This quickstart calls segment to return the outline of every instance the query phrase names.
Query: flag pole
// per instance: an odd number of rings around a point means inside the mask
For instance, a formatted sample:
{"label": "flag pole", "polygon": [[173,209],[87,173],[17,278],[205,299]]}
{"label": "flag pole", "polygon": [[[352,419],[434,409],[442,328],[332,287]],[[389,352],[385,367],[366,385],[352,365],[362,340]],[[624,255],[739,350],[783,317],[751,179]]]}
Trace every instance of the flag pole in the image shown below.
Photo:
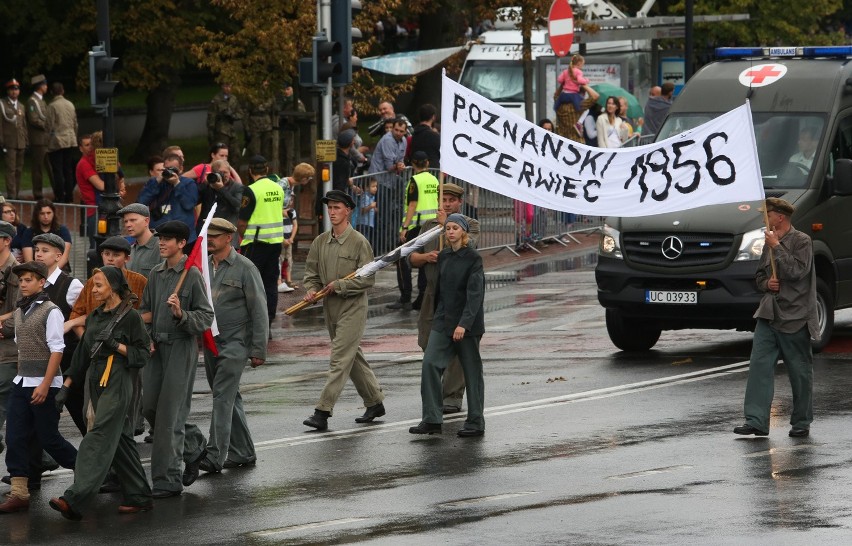
{"label": "flag pole", "polygon": [[[439,181],[439,194],[438,207],[442,209],[443,197],[443,186],[445,178],[445,173],[442,171],[440,171],[439,176],[440,180]],[[439,237],[439,253],[443,248],[443,237]]]}
{"label": "flag pole", "polygon": [[[315,294],[313,303],[303,300],[295,304],[286,310],[285,309],[285,314],[289,316],[309,306],[326,297],[330,292],[327,286]],[[358,271],[350,273],[341,280],[346,280],[354,278],[357,272]]]}
{"label": "flag pole", "polygon": [[[773,248],[770,246],[768,249],[769,253],[771,269],[772,273],[772,278],[777,278],[776,266],[774,257]],[[771,227],[769,223],[768,213],[766,203],[764,200],[763,212],[763,216],[766,228],[769,231],[775,231]]]}

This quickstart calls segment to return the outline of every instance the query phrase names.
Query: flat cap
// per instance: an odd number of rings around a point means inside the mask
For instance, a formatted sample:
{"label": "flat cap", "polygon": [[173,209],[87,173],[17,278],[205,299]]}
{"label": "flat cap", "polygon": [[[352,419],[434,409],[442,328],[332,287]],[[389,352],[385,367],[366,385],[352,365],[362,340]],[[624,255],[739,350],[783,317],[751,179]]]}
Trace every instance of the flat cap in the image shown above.
{"label": "flat cap", "polygon": [[13,238],[16,236],[16,228],[10,222],[0,221],[0,237]]}
{"label": "flat cap", "polygon": [[150,211],[149,207],[141,203],[132,203],[118,210],[117,214],[121,216],[128,213],[133,213],[141,215],[146,217],[150,217]]}
{"label": "flat cap", "polygon": [[355,205],[354,201],[351,196],[344,192],[339,190],[330,190],[321,200],[324,204],[328,204],[331,201],[338,202],[342,203],[350,209],[354,209]]}
{"label": "flat cap", "polygon": [[42,263],[33,261],[31,261],[14,266],[12,270],[14,274],[19,276],[26,272],[31,272],[36,274],[45,279],[48,277],[48,271],[47,266]]}
{"label": "flat cap", "polygon": [[778,198],[771,197],[765,199],[765,206],[760,209],[762,212],[764,209],[768,212],[775,211],[790,217],[795,211],[795,207],[786,200]]}
{"label": "flat cap", "polygon": [[345,148],[350,146],[354,140],[356,134],[354,130],[348,129],[339,134],[337,138],[337,143],[338,147]]}
{"label": "flat cap", "polygon": [[33,76],[31,79],[31,86],[35,86],[39,85],[43,83],[47,84],[47,80],[46,77],[42,74],[38,74],[40,75]]}
{"label": "flat cap", "polygon": [[237,228],[231,222],[223,218],[213,218],[208,228],[208,233],[216,235],[220,234],[229,233],[237,233]]}
{"label": "flat cap", "polygon": [[428,161],[428,156],[425,151],[420,150],[413,153],[411,156],[412,161]]}
{"label": "flat cap", "polygon": [[443,193],[454,195],[457,197],[461,198],[464,196],[464,192],[463,188],[453,183],[444,183],[441,187]]}
{"label": "flat cap", "polygon": [[65,250],[65,242],[60,236],[53,233],[42,233],[32,238],[33,245],[40,243],[51,245],[64,252]]}
{"label": "flat cap", "polygon": [[129,255],[131,252],[131,247],[129,242],[123,237],[118,236],[114,236],[108,238],[99,245],[98,250],[99,252],[103,252],[103,250],[108,249],[118,251],[122,251]]}
{"label": "flat cap", "polygon": [[160,238],[167,237],[174,238],[178,240],[188,240],[190,231],[188,226],[184,223],[176,220],[172,220],[163,223],[156,227],[156,233]]}
{"label": "flat cap", "polygon": [[253,155],[249,160],[249,166],[258,166],[262,167],[267,165],[268,163],[267,159],[261,155]]}

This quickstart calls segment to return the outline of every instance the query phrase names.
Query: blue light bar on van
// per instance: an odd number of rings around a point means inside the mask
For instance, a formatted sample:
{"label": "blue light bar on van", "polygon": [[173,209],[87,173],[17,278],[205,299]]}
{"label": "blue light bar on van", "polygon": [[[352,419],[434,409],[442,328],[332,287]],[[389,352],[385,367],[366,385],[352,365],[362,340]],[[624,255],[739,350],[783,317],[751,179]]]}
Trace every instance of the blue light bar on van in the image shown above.
{"label": "blue light bar on van", "polygon": [[807,46],[803,47],[738,47],[716,48],[715,55],[717,59],[732,59],[749,58],[772,57],[793,57],[806,58],[829,57],[845,57],[852,56],[852,46]]}

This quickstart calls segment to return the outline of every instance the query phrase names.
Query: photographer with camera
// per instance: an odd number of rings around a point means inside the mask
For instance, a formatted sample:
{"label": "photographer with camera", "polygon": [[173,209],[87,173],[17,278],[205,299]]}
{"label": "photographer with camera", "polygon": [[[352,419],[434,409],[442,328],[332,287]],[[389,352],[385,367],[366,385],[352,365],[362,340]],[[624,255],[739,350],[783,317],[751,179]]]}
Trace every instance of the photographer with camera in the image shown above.
{"label": "photographer with camera", "polygon": [[148,180],[138,197],[137,202],[148,206],[150,210],[150,226],[154,228],[168,221],[176,220],[184,223],[188,226],[190,231],[185,249],[191,249],[196,237],[194,208],[199,199],[198,186],[193,180],[180,176],[182,170],[182,161],[179,155],[171,154],[164,158],[162,172]]}
{"label": "photographer with camera", "polygon": [[[224,218],[233,224],[237,224],[244,186],[234,181],[231,176],[231,169],[229,163],[223,160],[215,160],[211,165],[211,171],[206,175],[206,179],[199,184],[199,196],[200,212],[195,230],[199,232],[214,203],[218,204],[215,217]],[[238,248],[239,238],[235,236],[232,242],[233,246]]]}

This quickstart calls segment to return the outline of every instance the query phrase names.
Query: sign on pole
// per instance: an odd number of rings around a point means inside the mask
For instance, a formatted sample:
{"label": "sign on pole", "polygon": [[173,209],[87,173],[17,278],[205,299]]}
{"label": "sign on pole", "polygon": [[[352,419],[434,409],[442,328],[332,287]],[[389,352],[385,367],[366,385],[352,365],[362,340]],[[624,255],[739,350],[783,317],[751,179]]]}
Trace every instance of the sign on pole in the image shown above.
{"label": "sign on pole", "polygon": [[316,140],[316,156],[317,162],[333,162],[336,158],[336,140]]}
{"label": "sign on pole", "polygon": [[119,165],[118,158],[118,148],[99,148],[95,150],[95,159],[97,172],[110,173],[117,173]]}
{"label": "sign on pole", "polygon": [[548,21],[549,42],[556,56],[561,57],[568,55],[572,44],[574,35],[573,12],[568,0],[554,0],[549,12]]}

